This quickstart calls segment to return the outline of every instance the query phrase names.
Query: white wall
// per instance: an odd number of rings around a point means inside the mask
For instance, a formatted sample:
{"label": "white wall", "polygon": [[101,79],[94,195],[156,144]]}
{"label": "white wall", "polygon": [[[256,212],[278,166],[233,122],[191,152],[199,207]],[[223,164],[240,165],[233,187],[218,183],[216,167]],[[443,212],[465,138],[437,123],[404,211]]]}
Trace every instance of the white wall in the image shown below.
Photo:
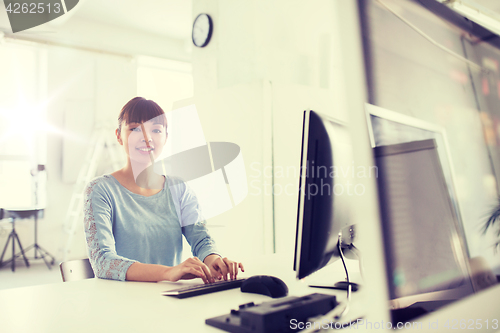
{"label": "white wall", "polygon": [[[272,164],[299,168],[302,113],[306,108],[320,110],[324,113],[334,115],[333,100],[334,92],[332,80],[331,46],[333,42],[332,21],[333,12],[329,1],[318,1],[315,6],[298,1],[287,2],[285,12],[280,1],[267,2],[261,1],[245,3],[226,1],[194,1],[194,16],[203,11],[210,14],[214,21],[214,34],[208,47],[193,50],[193,68],[195,80],[195,95],[199,111],[211,115],[205,117],[204,127],[207,133],[217,133],[218,140],[231,141],[240,145],[245,161],[249,185],[249,194],[244,204],[253,207],[250,214],[243,214],[243,207],[237,207],[233,210],[241,224],[249,226],[256,238],[250,238],[254,245],[244,246],[254,251],[273,252],[277,250],[289,253],[293,250],[298,186],[296,176],[274,178],[276,188],[292,183],[288,188],[290,195],[272,195]],[[228,235],[243,234],[228,231]],[[274,231],[278,235],[273,245]],[[240,238],[239,243],[248,241]],[[265,246],[262,250],[257,244]]]}
{"label": "white wall", "polygon": [[[296,217],[298,182],[297,170],[300,163],[300,152],[303,110],[312,109],[347,122],[349,117],[344,105],[342,75],[338,75],[342,70],[341,55],[335,47],[340,44],[338,31],[335,24],[337,17],[332,1],[315,1],[314,5],[301,1],[256,1],[249,3],[222,1],[194,1],[194,16],[201,12],[209,13],[214,19],[214,34],[208,47],[193,50],[193,61],[195,81],[195,97],[199,100],[198,109],[210,115],[203,127],[217,133],[221,140],[234,132],[234,142],[240,144],[246,162],[250,193],[248,200],[260,193],[262,198],[255,202],[255,214],[244,216],[248,224],[255,224],[255,220],[266,220],[266,236],[272,236],[272,229],[267,224],[275,225],[276,243],[274,248],[268,244],[272,239],[265,238],[266,251],[293,253]],[[274,211],[268,211],[262,216],[259,210],[274,199]],[[276,195],[272,196],[272,182],[271,167],[275,168],[274,183]]]}

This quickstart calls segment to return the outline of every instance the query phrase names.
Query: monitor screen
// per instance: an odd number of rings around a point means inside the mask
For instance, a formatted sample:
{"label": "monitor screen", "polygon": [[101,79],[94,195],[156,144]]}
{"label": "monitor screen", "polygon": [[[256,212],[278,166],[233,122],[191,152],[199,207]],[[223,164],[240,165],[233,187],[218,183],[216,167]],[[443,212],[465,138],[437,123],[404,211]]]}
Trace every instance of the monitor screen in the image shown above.
{"label": "monitor screen", "polygon": [[339,258],[337,248],[338,236],[341,229],[349,226],[349,195],[353,195],[355,190],[352,183],[352,163],[349,133],[345,125],[331,118],[313,111],[305,111],[303,121],[302,150],[301,159],[298,210],[296,234],[294,267],[300,280]]}
{"label": "monitor screen", "polygon": [[369,124],[368,128],[372,147],[392,145],[401,143],[431,139],[436,140],[437,152],[445,180],[452,205],[458,220],[459,232],[462,239],[462,244],[465,248],[469,256],[469,251],[466,240],[466,235],[463,226],[462,212],[459,203],[456,188],[455,174],[450,152],[448,138],[445,129],[441,126],[425,121],[401,114],[395,111],[369,104],[365,104]]}
{"label": "monitor screen", "polygon": [[393,302],[393,307],[405,307],[417,302],[421,302],[459,299],[474,292],[469,275],[466,253],[459,236],[458,219],[450,198],[434,139],[375,147],[374,151],[378,172],[378,184],[390,298]]}

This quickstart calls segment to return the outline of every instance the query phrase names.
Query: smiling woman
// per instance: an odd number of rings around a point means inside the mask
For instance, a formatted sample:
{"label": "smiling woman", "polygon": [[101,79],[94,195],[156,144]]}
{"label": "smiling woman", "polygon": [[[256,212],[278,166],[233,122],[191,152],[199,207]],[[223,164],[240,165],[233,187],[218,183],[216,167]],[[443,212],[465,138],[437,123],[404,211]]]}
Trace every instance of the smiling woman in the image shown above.
{"label": "smiling woman", "polygon": [[147,196],[159,192],[163,185],[163,177],[158,175],[148,168],[161,153],[167,139],[167,123],[165,114],[159,105],[153,101],[145,99],[141,97],[135,97],[123,107],[118,119],[119,124],[116,133],[118,142],[123,145],[129,161],[134,177],[127,182],[127,177],[123,177],[120,171],[115,172],[113,176],[123,179],[126,187],[132,188],[137,192]]}
{"label": "smiling woman", "polygon": [[[217,279],[236,279],[239,269],[243,270],[243,264],[219,256],[213,240],[208,233],[195,195],[185,183],[173,177],[159,175],[153,172],[153,168],[148,168],[161,153],[168,137],[166,117],[163,111],[155,102],[136,96],[123,107],[118,120],[119,124],[115,134],[127,157],[127,163],[122,169],[95,179],[89,183],[85,191],[84,212],[85,216],[84,223],[90,261],[96,277],[116,280],[155,281],[200,278],[206,283],[213,282]],[[183,235],[190,245],[194,256],[181,263],[182,241]]]}

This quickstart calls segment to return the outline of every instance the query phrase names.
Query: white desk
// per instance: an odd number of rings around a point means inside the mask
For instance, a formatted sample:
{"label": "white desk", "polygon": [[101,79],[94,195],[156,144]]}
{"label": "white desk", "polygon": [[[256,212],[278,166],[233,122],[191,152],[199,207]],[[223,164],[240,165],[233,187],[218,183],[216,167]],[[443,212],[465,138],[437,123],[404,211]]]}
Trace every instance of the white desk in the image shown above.
{"label": "white desk", "polygon": [[118,282],[94,278],[88,280],[7,290],[0,292],[0,325],[2,333],[13,332],[139,332],[217,332],[218,330],[205,324],[203,320],[228,312],[240,304],[270,299],[268,297],[241,293],[238,288],[216,294],[211,294],[180,300],[160,295],[161,291],[168,289],[167,283]]}
{"label": "white desk", "polygon": [[[239,288],[185,299],[178,299],[159,295],[162,291],[179,287],[178,284],[166,282],[155,283],[133,282],[121,282],[94,278],[86,280],[4,290],[0,290],[0,333],[35,332],[87,332],[223,332],[205,324],[205,319],[229,313],[231,309],[236,309],[241,304],[252,302],[259,303],[273,300],[269,297],[255,294],[242,293]],[[276,262],[268,260],[264,262],[260,261],[259,269],[253,268],[251,263],[245,261],[246,272],[241,277],[263,274],[273,275],[283,279],[290,289],[290,296],[300,296],[316,292],[338,294],[339,301],[345,299],[345,292],[310,288],[304,283],[295,279],[290,261],[271,256]],[[194,281],[183,282],[183,284],[194,283]]]}
{"label": "white desk", "polygon": [[[98,279],[87,280],[4,290],[0,291],[0,329],[1,333],[36,332],[121,332],[223,332],[206,324],[204,319],[225,314],[239,305],[250,302],[260,303],[272,299],[261,295],[241,293],[239,288],[180,300],[160,295],[160,292],[171,288],[172,283],[164,282],[158,283],[122,282]],[[500,285],[456,303],[423,319],[424,327],[417,331],[441,332],[446,319],[500,319]],[[254,271],[247,265],[248,276],[258,274],[270,274],[278,276],[286,282],[290,289],[290,295],[299,296],[315,292],[329,293],[329,290],[308,288],[306,284],[295,280],[291,268],[281,274],[266,273],[270,268],[263,266],[262,270]],[[355,294],[353,300],[349,317],[359,315],[359,311],[363,308],[367,311],[376,304],[370,304],[369,298],[360,294]],[[440,330],[426,328],[427,322],[440,321]],[[345,291],[334,291],[340,301],[345,299]]]}

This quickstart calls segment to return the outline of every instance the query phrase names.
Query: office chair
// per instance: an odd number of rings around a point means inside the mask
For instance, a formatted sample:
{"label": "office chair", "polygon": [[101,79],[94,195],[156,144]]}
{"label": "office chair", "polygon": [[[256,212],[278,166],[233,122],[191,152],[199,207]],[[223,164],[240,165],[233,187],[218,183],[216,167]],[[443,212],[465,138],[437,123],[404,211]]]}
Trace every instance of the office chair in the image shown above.
{"label": "office chair", "polygon": [[63,282],[74,281],[82,280],[92,278],[95,276],[88,257],[84,259],[80,259],[68,261],[60,263],[60,269]]}

